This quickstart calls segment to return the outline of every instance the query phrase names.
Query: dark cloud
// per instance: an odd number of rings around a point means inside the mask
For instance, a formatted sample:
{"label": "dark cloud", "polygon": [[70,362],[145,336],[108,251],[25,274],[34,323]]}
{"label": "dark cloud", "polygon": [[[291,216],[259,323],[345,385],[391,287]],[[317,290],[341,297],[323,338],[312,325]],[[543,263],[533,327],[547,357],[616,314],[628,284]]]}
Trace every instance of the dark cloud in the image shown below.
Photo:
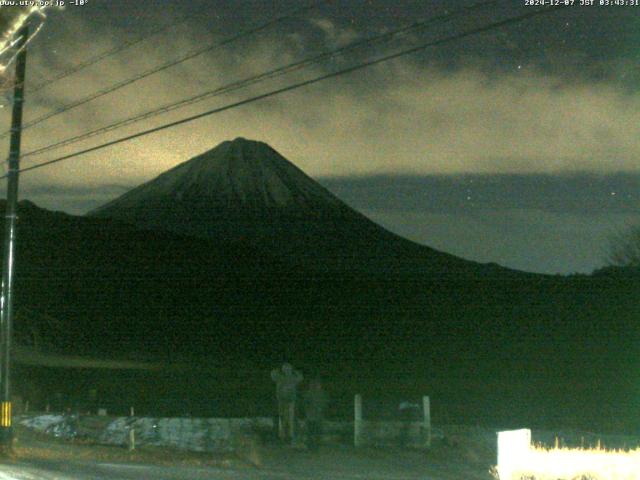
{"label": "dark cloud", "polygon": [[475,175],[389,176],[328,178],[320,180],[325,186],[347,202],[360,209],[423,213],[461,213],[472,217],[475,212],[487,210],[540,210],[550,213],[583,215],[600,214],[629,214],[640,215],[640,174],[620,174],[606,175],[582,174],[564,175]]}
{"label": "dark cloud", "polygon": [[629,226],[640,223],[640,174],[591,175],[461,175],[457,176],[395,177],[388,176],[330,179],[320,180],[325,186],[349,204],[392,231],[417,242],[476,261],[493,262],[518,269],[544,273],[589,273],[605,264],[609,246],[614,235]]}
{"label": "dark cloud", "polygon": [[[82,215],[91,210],[100,206],[114,198],[125,193],[133,187],[133,185],[113,185],[105,184],[100,186],[90,187],[78,185],[65,187],[52,185],[27,185],[26,188],[22,188],[20,194],[20,199],[27,199],[42,207],[58,211],[63,211],[71,214]],[[3,184],[0,191],[4,196],[6,192]]]}
{"label": "dark cloud", "polygon": [[482,262],[491,262],[525,271],[555,274],[588,273],[605,265],[609,247],[613,236],[631,225],[640,223],[640,214],[601,214],[583,215],[575,213],[558,213],[541,210],[477,210],[471,215],[459,213],[403,212],[394,211],[364,210],[367,216],[393,232],[417,242],[465,258]]}

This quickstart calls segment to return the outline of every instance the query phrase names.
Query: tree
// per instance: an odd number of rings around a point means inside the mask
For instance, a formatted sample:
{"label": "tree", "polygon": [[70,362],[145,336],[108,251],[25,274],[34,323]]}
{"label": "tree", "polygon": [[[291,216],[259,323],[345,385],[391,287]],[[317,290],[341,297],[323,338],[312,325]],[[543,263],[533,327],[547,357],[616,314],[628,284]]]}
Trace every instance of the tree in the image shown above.
{"label": "tree", "polygon": [[612,237],[607,258],[609,265],[617,267],[640,267],[640,225],[635,225],[619,233]]}

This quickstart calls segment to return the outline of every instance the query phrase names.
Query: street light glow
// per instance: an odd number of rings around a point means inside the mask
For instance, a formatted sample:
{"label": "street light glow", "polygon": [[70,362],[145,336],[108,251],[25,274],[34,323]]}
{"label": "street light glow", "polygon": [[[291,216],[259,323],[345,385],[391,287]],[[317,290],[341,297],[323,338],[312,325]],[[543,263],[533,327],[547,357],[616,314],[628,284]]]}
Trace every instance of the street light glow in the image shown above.
{"label": "street light glow", "polygon": [[[8,67],[12,64],[20,50],[12,48],[18,43],[18,33],[21,27],[33,16],[38,16],[42,19],[46,18],[45,10],[51,7],[37,4],[33,6],[4,6],[0,7],[0,75],[4,73]],[[42,21],[28,39],[27,43],[38,33],[44,23]]]}

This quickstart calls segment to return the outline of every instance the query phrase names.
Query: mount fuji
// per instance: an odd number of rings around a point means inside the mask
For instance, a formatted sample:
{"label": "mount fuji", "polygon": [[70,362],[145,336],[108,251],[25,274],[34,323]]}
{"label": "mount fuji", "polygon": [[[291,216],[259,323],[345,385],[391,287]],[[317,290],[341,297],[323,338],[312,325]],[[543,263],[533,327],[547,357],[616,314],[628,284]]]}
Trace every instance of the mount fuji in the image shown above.
{"label": "mount fuji", "polygon": [[510,271],[493,265],[482,265],[461,259],[406,240],[384,229],[347,205],[265,143],[240,138],[222,143],[213,149],[181,164],[90,213],[90,216],[111,218],[147,229],[166,231],[192,236],[229,242],[245,241],[276,256],[324,270],[344,270],[388,273],[397,271],[446,275],[450,274]]}

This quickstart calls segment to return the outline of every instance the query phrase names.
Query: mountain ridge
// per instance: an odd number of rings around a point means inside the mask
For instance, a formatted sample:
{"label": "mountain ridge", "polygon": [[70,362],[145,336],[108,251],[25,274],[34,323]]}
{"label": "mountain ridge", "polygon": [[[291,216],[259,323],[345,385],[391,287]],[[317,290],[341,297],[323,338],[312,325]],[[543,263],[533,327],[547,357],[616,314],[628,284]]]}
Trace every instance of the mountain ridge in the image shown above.
{"label": "mountain ridge", "polygon": [[418,244],[388,231],[342,201],[265,143],[238,137],[176,166],[87,214],[88,216],[113,218],[147,229],[168,231],[205,238],[224,239],[228,241],[245,240],[266,251],[321,269],[390,272],[401,270],[447,274],[489,271],[516,272],[494,264],[481,264]]}

